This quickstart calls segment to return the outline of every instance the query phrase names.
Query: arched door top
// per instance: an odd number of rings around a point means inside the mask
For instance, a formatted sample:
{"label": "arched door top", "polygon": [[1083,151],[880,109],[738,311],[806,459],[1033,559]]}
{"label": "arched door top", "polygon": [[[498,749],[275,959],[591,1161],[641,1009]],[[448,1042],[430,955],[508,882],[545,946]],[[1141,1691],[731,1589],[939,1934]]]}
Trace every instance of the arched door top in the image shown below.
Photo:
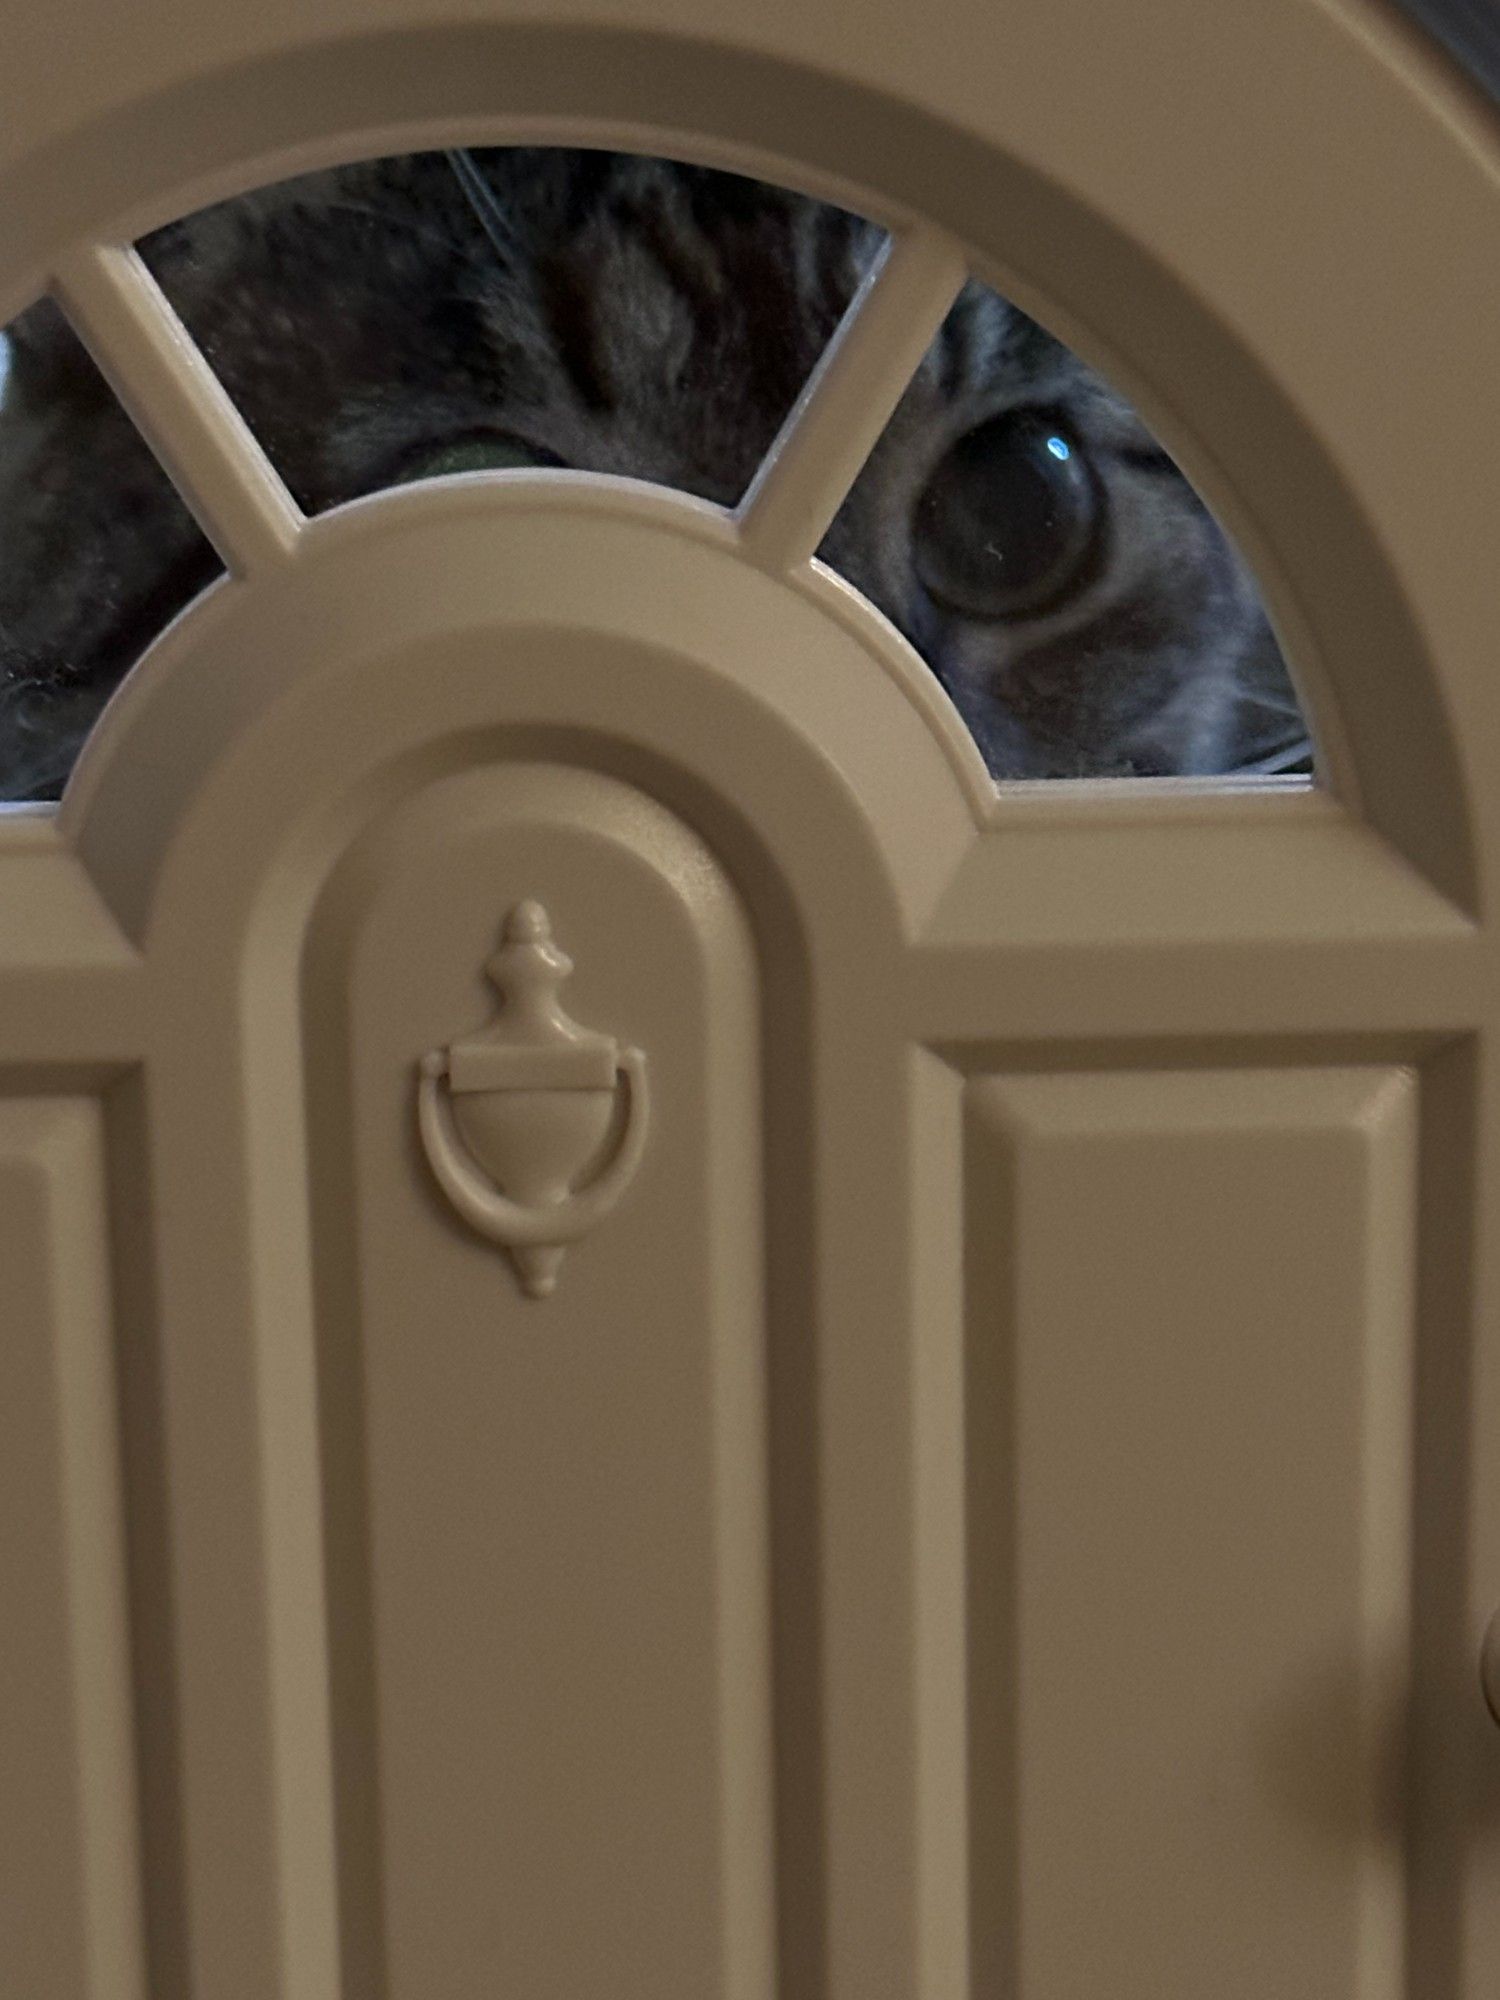
{"label": "arched door top", "polygon": [[[18,63],[6,214],[0,225],[0,296],[20,305],[91,238],[134,233],[201,201],[324,160],[448,139],[531,137],[643,145],[769,174],[893,221],[933,224],[967,246],[976,270],[1044,319],[1129,393],[1256,563],[1315,715],[1332,787],[1444,893],[1471,910],[1478,900],[1468,775],[1485,766],[1495,583],[1444,523],[1497,517],[1500,419],[1479,291],[1500,261],[1500,212],[1483,130],[1434,62],[1425,94],[1399,70],[1368,12],[1279,0],[1206,36],[1196,14],[1170,0],[1077,33],[1062,9],[1006,21],[960,4],[915,55],[877,21],[830,74],[822,44],[835,23],[764,17],[716,47],[702,16],[649,28],[505,21],[457,29],[396,0],[310,46],[292,25],[258,14],[253,47],[226,48],[188,80],[190,36],[152,46],[148,72],[79,75],[71,119],[48,124],[54,92],[27,100]],[[1446,228],[1427,230],[1404,192],[1417,184]],[[1170,129],[1170,149],[1144,142]]]}

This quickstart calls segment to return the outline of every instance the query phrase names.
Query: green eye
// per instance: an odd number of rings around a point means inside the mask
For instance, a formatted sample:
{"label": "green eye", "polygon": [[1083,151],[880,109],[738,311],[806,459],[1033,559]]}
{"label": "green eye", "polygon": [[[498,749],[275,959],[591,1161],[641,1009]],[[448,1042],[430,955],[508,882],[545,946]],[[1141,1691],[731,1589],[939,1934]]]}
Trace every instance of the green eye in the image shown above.
{"label": "green eye", "polygon": [[554,455],[509,436],[490,435],[468,438],[432,447],[413,456],[399,474],[399,483],[475,471],[550,466],[560,463]]}

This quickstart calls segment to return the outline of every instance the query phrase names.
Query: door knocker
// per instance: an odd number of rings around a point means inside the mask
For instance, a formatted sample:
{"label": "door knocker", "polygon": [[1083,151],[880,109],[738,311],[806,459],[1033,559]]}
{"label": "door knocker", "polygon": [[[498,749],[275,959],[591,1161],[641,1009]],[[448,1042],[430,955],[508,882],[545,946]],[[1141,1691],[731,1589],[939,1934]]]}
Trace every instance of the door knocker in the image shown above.
{"label": "door knocker", "polygon": [[[561,1007],[557,992],[573,964],[554,942],[549,917],[540,903],[530,900],[516,904],[506,917],[499,949],[484,967],[500,996],[500,1013],[489,1027],[421,1057],[417,1113],[422,1143],[433,1173],[454,1208],[475,1230],[507,1250],[526,1296],[538,1299],[554,1292],[566,1246],[580,1239],[612,1210],[638,1168],[648,1132],[648,1103],[644,1054],[573,1021]],[[613,1130],[619,1134],[607,1159],[599,1158]]]}

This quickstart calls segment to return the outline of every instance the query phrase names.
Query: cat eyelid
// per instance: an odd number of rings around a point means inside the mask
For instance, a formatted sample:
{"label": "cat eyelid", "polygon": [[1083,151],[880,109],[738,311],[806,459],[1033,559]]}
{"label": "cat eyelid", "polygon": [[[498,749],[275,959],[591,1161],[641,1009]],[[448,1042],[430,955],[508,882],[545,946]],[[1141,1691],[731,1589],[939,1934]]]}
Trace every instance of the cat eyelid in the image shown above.
{"label": "cat eyelid", "polygon": [[499,426],[475,426],[462,431],[446,435],[427,435],[410,443],[383,468],[381,477],[372,483],[372,490],[402,485],[421,475],[420,469],[442,454],[457,452],[474,445],[512,448],[525,456],[537,469],[566,469],[566,461],[548,447],[539,445],[514,431]]}
{"label": "cat eyelid", "polygon": [[1169,477],[1181,482],[1185,477],[1175,459],[1160,446],[1122,446],[1111,449],[1108,455],[1117,463],[1138,471],[1161,477]]}

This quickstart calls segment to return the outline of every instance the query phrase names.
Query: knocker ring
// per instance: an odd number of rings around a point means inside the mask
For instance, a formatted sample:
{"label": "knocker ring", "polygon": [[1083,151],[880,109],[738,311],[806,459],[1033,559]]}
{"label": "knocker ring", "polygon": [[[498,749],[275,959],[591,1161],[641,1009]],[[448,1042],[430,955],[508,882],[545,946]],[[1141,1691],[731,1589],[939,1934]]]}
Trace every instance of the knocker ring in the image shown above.
{"label": "knocker ring", "polygon": [[[423,1056],[419,1065],[418,1120],[423,1147],[435,1178],[455,1210],[473,1229],[507,1250],[526,1296],[538,1299],[554,1292],[565,1250],[612,1211],[636,1172],[647,1138],[649,1113],[645,1055],[570,1019],[559,1003],[558,989],[573,965],[553,940],[550,920],[540,902],[518,902],[505,919],[500,948],[484,968],[500,995],[500,1012],[489,1028]],[[613,1131],[617,1135],[607,1157],[600,1158]]]}

